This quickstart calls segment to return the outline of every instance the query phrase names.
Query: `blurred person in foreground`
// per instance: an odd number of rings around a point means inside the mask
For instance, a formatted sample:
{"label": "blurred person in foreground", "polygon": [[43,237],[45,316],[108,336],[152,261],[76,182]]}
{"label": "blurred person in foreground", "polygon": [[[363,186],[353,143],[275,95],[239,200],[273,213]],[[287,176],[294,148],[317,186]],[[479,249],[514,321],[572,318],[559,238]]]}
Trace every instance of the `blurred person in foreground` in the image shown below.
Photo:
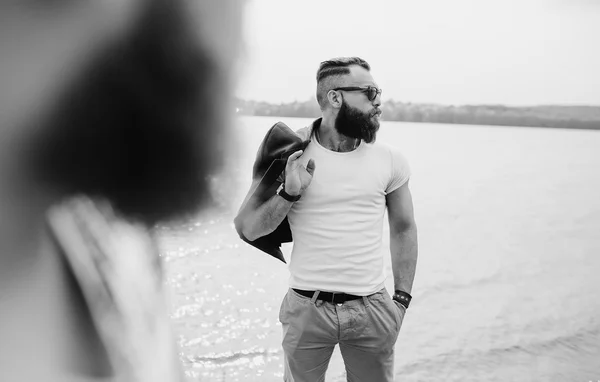
{"label": "blurred person in foreground", "polygon": [[179,218],[210,202],[208,177],[215,172],[225,148],[230,90],[240,39],[240,2],[153,0],[88,0],[80,1],[1,1],[0,23],[0,381],[178,381],[183,377],[170,324],[163,288],[160,259],[150,229],[157,222]]}
{"label": "blurred person in foreground", "polygon": [[[409,184],[410,171],[406,159],[397,149],[374,141],[379,125],[381,93],[370,72],[369,64],[357,56],[322,61],[317,73],[317,99],[323,115],[309,126],[295,132],[307,144],[305,149],[289,155],[284,171],[278,180],[280,184],[277,194],[256,196],[256,190],[263,181],[255,179],[236,219],[241,237],[252,244],[276,231],[287,217],[293,240],[290,264],[290,287],[282,303],[279,318],[282,324],[285,369],[284,380],[299,382],[323,381],[334,347],[339,344],[346,368],[348,381],[393,381],[395,343],[410,300],[417,259],[417,233]],[[384,287],[386,276],[382,240],[383,218],[387,207],[390,230],[390,242],[395,292],[392,299]],[[270,135],[281,137],[281,131],[268,133],[257,157],[266,147],[275,147]],[[272,248],[271,243],[263,241],[261,248]]]}

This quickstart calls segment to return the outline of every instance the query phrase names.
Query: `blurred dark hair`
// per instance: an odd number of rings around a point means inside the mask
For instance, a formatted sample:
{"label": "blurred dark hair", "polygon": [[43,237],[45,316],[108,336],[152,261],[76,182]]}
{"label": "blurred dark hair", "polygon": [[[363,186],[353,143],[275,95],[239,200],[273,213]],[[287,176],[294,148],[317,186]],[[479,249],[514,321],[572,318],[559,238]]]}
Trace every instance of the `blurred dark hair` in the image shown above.
{"label": "blurred dark hair", "polygon": [[364,60],[358,57],[341,57],[323,61],[320,65],[316,75],[317,83],[317,94],[316,92],[317,101],[323,111],[326,104],[326,96],[328,91],[331,90],[331,86],[330,81],[326,81],[329,77],[346,75],[350,73],[349,66],[358,65],[370,71],[370,65]]}
{"label": "blurred dark hair", "polygon": [[42,177],[61,190],[63,197],[79,193],[107,198],[114,207],[127,217],[150,224],[196,210],[202,203],[210,200],[208,176],[218,169],[223,152],[224,129],[221,111],[229,96],[226,86],[226,75],[198,39],[179,2],[162,0],[151,0],[123,38],[113,41],[99,51],[59,98],[53,114],[43,124],[36,148],[35,165]]}

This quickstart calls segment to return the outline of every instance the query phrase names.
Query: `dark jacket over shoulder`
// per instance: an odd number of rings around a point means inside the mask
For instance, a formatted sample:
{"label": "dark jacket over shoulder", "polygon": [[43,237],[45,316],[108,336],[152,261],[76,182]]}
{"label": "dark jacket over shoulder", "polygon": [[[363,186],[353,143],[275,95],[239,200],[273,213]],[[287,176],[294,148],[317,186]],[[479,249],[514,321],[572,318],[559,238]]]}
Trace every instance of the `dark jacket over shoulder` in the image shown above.
{"label": "dark jacket over shoulder", "polygon": [[[241,219],[248,211],[248,206],[260,205],[268,200],[274,195],[281,184],[278,180],[279,175],[284,171],[289,155],[299,150],[304,150],[310,141],[310,134],[306,140],[292,130],[282,122],[277,122],[266,134],[258,150],[253,169],[253,183],[260,179],[246,202],[240,209],[234,221],[235,228],[242,240],[285,263],[281,248],[281,243],[292,241],[292,235],[287,216],[274,231],[253,241],[248,240],[242,233]],[[312,123],[311,129],[319,126],[321,120],[319,119]]]}

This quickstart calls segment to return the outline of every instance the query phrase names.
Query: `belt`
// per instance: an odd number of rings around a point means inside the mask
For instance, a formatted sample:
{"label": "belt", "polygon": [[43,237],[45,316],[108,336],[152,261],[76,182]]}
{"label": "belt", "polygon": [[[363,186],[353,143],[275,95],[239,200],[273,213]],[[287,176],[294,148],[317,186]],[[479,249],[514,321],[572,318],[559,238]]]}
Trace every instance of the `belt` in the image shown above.
{"label": "belt", "polygon": [[[349,301],[359,299],[363,296],[351,295],[353,294],[340,293],[324,292],[320,291],[317,298],[319,300],[325,301],[330,303],[339,304]],[[312,298],[316,291],[301,290],[297,289],[292,289],[297,293],[303,296],[307,297]]]}

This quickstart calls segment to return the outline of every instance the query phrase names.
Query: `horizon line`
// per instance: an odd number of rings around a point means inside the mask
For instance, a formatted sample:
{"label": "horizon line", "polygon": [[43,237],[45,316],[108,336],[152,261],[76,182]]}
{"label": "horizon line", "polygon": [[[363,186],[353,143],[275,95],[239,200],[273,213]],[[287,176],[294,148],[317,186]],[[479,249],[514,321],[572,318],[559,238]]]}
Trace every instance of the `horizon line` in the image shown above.
{"label": "horizon line", "polygon": [[[445,106],[502,106],[519,108],[528,107],[543,107],[547,106],[560,107],[600,107],[600,104],[578,104],[558,103],[522,104],[522,105],[503,103],[448,103],[413,101],[402,101],[391,98],[381,103],[390,102],[409,104],[434,105]],[[316,100],[310,98],[303,101],[296,100],[284,102],[283,101],[277,102],[273,102],[264,100],[248,99],[238,96],[234,96],[233,98],[248,102],[262,102],[275,105],[280,104],[305,103],[311,101],[317,102]]]}

